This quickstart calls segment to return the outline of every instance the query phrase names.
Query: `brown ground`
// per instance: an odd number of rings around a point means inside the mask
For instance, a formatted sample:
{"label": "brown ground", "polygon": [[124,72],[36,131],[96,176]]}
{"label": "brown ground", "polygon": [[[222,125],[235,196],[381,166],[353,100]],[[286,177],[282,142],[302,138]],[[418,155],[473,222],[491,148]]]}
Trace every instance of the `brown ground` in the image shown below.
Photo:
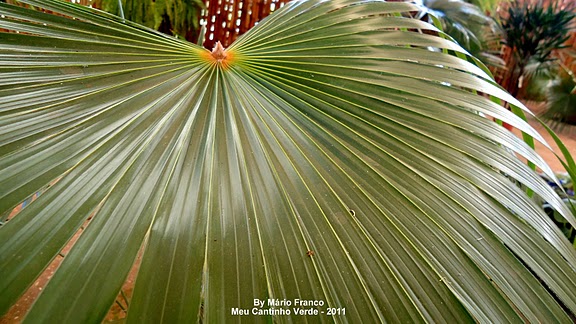
{"label": "brown ground", "polygon": [[[0,317],[0,324],[11,324],[20,323],[30,306],[51,277],[63,258],[59,255],[53,262],[20,299],[4,316]],[[536,143],[536,150],[551,167],[555,171],[564,172],[564,169],[552,151],[548,149],[540,143]],[[112,323],[119,322],[125,317],[125,313],[122,308],[125,308],[126,304],[123,297],[119,295],[117,299],[117,303],[113,305],[104,322]],[[572,126],[558,134],[572,155],[576,158],[576,126]],[[561,153],[552,138],[540,124],[534,119],[529,117],[528,120],[530,125],[536,129],[545,139],[555,152]],[[128,299],[130,299],[136,276],[139,262],[139,259],[135,265],[123,287],[123,291]],[[529,108],[535,112],[542,110],[543,106],[540,104],[528,103]],[[76,240],[80,234],[81,230],[79,231],[63,251],[64,256]],[[12,212],[16,213],[20,210],[17,209]],[[519,135],[519,133],[516,129],[514,132]],[[121,308],[118,304],[122,304]]]}

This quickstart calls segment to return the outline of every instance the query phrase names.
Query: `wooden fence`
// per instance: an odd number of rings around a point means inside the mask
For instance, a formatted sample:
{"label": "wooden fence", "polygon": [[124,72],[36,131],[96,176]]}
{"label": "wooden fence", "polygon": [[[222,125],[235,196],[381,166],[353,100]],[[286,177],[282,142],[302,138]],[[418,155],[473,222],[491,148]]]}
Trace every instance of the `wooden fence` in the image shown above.
{"label": "wooden fence", "polygon": [[228,46],[240,35],[247,31],[259,21],[267,16],[273,11],[283,6],[288,0],[209,0],[205,2],[207,7],[200,23],[206,26],[206,32],[204,44],[206,48],[211,49],[216,41],[220,41],[224,47]]}

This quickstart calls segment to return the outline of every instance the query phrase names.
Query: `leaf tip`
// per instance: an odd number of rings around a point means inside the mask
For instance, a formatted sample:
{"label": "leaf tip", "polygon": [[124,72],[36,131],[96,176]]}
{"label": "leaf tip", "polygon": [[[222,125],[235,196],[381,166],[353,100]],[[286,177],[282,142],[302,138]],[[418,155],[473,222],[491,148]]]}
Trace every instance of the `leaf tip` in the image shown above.
{"label": "leaf tip", "polygon": [[212,57],[219,62],[225,60],[227,57],[227,53],[225,49],[222,45],[220,41],[218,41],[214,47],[211,53]]}

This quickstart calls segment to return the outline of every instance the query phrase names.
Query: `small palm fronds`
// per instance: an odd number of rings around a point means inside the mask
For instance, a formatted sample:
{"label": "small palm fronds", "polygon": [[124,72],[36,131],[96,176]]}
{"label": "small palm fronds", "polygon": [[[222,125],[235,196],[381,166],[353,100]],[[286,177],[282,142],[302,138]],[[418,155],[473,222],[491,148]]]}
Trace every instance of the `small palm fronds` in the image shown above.
{"label": "small palm fronds", "polygon": [[567,127],[572,128],[572,127],[566,124],[576,124],[576,77],[573,72],[561,66],[561,68],[556,78],[553,80],[548,88],[547,95],[547,108],[542,115],[544,119],[548,120],[552,128],[558,131],[561,131]]}
{"label": "small palm fronds", "polygon": [[445,32],[452,37],[471,54],[481,59],[485,64],[497,66],[503,66],[504,63],[496,54],[499,48],[490,47],[490,43],[494,43],[492,40],[501,38],[499,28],[494,19],[484,13],[479,7],[461,0],[425,0],[421,3],[426,7],[426,11],[422,14],[429,14],[433,15],[439,19]]}

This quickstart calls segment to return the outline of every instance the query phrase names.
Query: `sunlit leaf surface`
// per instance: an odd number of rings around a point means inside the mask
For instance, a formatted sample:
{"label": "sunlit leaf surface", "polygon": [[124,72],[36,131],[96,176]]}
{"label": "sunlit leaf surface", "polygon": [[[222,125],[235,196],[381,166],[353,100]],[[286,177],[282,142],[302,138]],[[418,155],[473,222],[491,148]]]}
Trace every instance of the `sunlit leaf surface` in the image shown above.
{"label": "sunlit leaf surface", "polygon": [[[100,322],[112,305],[140,250],[142,259],[128,313],[128,323],[220,322],[224,320],[374,322],[570,322],[570,312],[576,312],[576,252],[552,222],[510,178],[522,183],[558,209],[575,226],[576,221],[553,191],[513,153],[524,156],[548,173],[549,169],[527,144],[484,116],[505,120],[540,141],[541,137],[521,119],[478,92],[522,106],[497,86],[476,62],[432,26],[408,17],[419,8],[407,3],[347,0],[291,2],[234,43],[217,60],[207,50],[88,9],[52,0],[25,0],[29,4],[60,14],[54,15],[0,3],[0,27],[13,32],[0,34],[0,214],[7,214],[29,196],[46,189],[43,194],[0,228],[0,313],[4,313],[34,281],[89,218],[90,222],[26,317],[28,322],[79,323]],[[253,313],[254,299],[265,300],[264,312],[291,311],[287,316],[233,316],[235,307]],[[315,300],[320,315],[297,316],[298,300]],[[270,307],[268,298],[292,305]],[[345,314],[328,315],[329,308],[345,309]]]}

